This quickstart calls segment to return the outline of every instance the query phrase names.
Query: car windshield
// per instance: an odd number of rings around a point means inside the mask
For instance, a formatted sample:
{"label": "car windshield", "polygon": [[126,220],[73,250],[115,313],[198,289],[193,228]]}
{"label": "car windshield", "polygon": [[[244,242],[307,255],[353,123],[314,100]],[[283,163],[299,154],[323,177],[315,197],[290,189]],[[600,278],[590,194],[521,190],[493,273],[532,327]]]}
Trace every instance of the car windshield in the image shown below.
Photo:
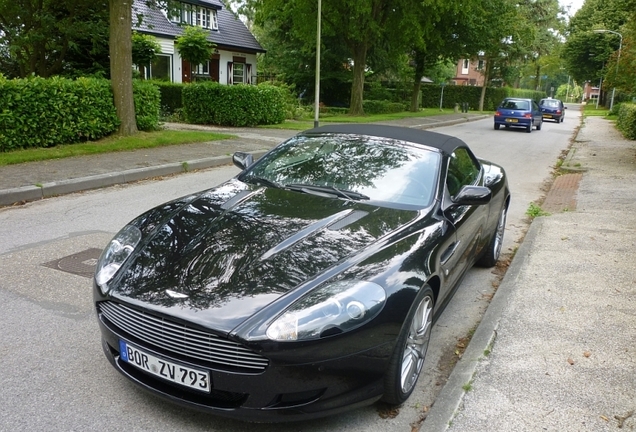
{"label": "car windshield", "polygon": [[525,110],[529,110],[529,104],[527,101],[515,100],[506,100],[502,102],[501,108],[508,109]]}
{"label": "car windshield", "polygon": [[248,182],[260,182],[269,186],[276,186],[305,192],[318,191],[329,193],[344,198],[399,204],[421,207],[430,206],[436,186],[440,162],[440,154],[434,150],[412,146],[404,142],[383,138],[352,135],[323,135],[321,136],[298,136],[289,140],[261,159],[241,176],[240,180]]}

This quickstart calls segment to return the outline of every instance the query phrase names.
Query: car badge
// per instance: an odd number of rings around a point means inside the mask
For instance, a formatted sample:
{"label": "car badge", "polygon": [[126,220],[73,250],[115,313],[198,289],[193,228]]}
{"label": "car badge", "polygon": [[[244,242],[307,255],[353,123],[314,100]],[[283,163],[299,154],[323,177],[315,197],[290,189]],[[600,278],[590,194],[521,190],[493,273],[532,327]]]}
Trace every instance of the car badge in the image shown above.
{"label": "car badge", "polygon": [[177,299],[184,299],[190,297],[186,294],[181,293],[168,289],[164,291],[171,297]]}

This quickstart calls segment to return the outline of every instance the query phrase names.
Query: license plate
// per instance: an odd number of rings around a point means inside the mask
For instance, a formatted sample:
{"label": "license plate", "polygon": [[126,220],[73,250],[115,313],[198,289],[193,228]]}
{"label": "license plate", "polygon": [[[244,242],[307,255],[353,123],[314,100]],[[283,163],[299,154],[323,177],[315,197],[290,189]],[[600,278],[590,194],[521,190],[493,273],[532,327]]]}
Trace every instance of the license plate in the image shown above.
{"label": "license plate", "polygon": [[507,118],[506,121],[507,122],[513,123],[517,123],[518,121],[518,119],[511,118]]}
{"label": "license plate", "polygon": [[120,353],[120,358],[124,361],[133,366],[165,380],[196,390],[203,392],[210,392],[211,386],[209,372],[193,368],[158,357],[134,346],[122,340],[119,341]]}
{"label": "license plate", "polygon": [[543,117],[546,118],[550,118],[554,117],[552,115],[544,114]]}

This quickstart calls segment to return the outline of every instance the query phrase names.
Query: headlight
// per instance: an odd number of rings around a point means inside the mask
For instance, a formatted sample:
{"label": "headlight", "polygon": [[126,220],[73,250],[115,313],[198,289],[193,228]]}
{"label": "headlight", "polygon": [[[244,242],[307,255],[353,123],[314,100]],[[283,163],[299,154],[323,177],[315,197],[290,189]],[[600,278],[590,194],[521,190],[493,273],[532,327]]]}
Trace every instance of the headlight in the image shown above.
{"label": "headlight", "polygon": [[339,334],[354,329],[371,320],[380,312],[386,299],[386,293],[380,285],[368,281],[348,280],[336,282],[314,290],[296,302],[282,315],[278,318],[268,327],[266,334],[269,339],[277,341],[286,341],[309,340]]}
{"label": "headlight", "polygon": [[96,267],[95,280],[104,294],[107,290],[107,283],[113,278],[116,273],[133,251],[141,239],[141,232],[136,226],[128,225],[121,230],[111,241],[101,254]]}

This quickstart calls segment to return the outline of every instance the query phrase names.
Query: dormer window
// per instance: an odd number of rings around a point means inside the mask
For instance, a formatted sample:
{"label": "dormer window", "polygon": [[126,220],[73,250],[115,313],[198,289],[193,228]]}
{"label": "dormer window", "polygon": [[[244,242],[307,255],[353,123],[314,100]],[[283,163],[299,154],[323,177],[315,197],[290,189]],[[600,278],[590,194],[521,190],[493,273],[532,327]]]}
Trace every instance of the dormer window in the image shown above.
{"label": "dormer window", "polygon": [[218,30],[217,10],[213,9],[182,3],[180,8],[178,8],[165,15],[170,15],[169,18],[173,23],[182,24],[186,24],[200,27],[208,29]]}

